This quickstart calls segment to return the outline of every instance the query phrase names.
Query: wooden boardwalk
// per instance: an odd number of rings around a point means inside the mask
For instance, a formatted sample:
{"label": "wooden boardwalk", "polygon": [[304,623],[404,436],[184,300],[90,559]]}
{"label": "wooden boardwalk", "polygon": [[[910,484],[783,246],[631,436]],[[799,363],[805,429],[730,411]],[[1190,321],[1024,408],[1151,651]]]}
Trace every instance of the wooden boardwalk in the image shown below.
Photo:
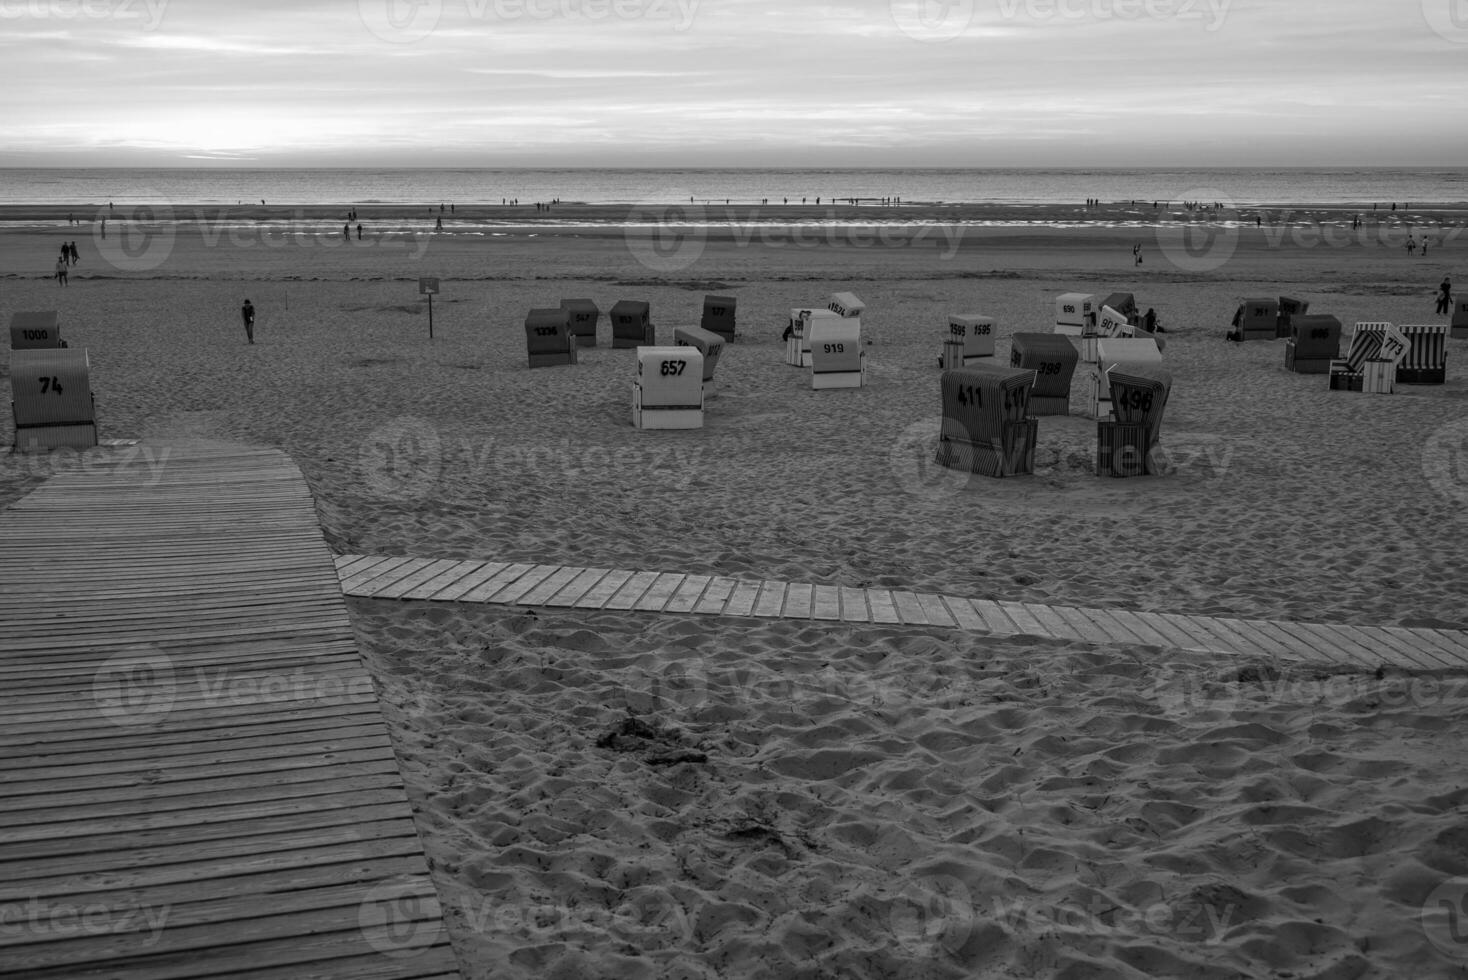
{"label": "wooden boardwalk", "polygon": [[346,595],[368,598],[472,602],[533,606],[621,610],[957,628],[1001,635],[1018,634],[1097,643],[1139,644],[1234,656],[1373,667],[1392,666],[1415,670],[1457,670],[1468,668],[1468,633],[1453,630],[1389,628],[1210,617],[1000,601],[892,590],[540,564],[350,555],[335,558],[342,589]]}
{"label": "wooden boardwalk", "polygon": [[0,515],[0,976],[157,980],[188,977],[313,978],[450,978],[458,973],[394,756],[304,480],[282,453],[199,443],[165,448],[142,444],[51,480]]}

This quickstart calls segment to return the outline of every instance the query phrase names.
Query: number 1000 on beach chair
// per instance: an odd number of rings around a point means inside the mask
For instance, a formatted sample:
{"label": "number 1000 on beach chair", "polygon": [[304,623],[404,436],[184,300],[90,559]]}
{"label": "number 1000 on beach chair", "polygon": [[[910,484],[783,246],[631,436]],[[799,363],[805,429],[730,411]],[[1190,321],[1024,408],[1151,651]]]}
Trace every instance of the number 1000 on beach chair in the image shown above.
{"label": "number 1000 on beach chair", "polygon": [[633,387],[633,425],[641,429],[686,429],[701,428],[703,423],[703,356],[697,348],[690,346],[653,347],[638,347],[637,379]]}
{"label": "number 1000 on beach chair", "polygon": [[10,327],[11,348],[16,350],[27,349],[59,348],[68,346],[61,339],[57,313],[53,311],[41,311],[37,312],[17,312],[12,315]]}
{"label": "number 1000 on beach chair", "polygon": [[16,450],[22,452],[43,452],[59,448],[87,449],[98,445],[94,401],[89,382],[89,362],[86,349],[41,349],[12,351],[11,363],[12,408],[16,433]]}

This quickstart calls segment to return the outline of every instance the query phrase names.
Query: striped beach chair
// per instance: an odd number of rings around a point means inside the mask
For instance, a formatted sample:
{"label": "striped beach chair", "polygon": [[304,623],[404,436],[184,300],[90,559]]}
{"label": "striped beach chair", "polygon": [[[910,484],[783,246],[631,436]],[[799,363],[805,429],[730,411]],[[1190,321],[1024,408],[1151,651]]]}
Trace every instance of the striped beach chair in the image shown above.
{"label": "striped beach chair", "polygon": [[1112,414],[1111,389],[1107,374],[1113,365],[1124,362],[1140,364],[1160,364],[1163,358],[1154,341],[1149,338],[1110,337],[1098,339],[1097,362],[1087,377],[1086,402],[1089,417],[1101,420]]}
{"label": "striped beach chair", "polygon": [[640,429],[693,429],[702,427],[704,406],[702,355],[697,348],[689,346],[658,347],[642,346],[637,349],[637,373],[633,388],[633,425]]}
{"label": "striped beach chair", "polygon": [[589,299],[582,298],[578,299],[563,299],[559,306],[568,313],[570,321],[570,329],[578,347],[595,347],[597,343],[597,327],[602,313],[596,303]]}
{"label": "striped beach chair", "polygon": [[699,327],[688,327],[674,329],[674,346],[688,346],[697,348],[703,357],[702,380],[706,383],[711,381],[727,340],[724,335]]}
{"label": "striped beach chair", "polygon": [[1342,329],[1340,321],[1335,316],[1298,314],[1291,318],[1290,335],[1285,348],[1285,366],[1288,371],[1305,374],[1328,374],[1331,363],[1338,359]]}
{"label": "striped beach chair", "polygon": [[26,453],[45,452],[59,448],[88,449],[98,444],[94,395],[90,387],[88,354],[86,348],[33,348],[13,351],[11,357],[12,412],[16,434],[15,450]]}
{"label": "striped beach chair", "polygon": [[861,335],[861,322],[859,317],[822,316],[814,315],[806,323],[806,334],[810,346],[811,386],[813,390],[862,387],[865,379],[865,356]]}
{"label": "striped beach chair", "polygon": [[1067,293],[1059,296],[1056,301],[1056,316],[1054,333],[1071,336],[1082,336],[1094,330],[1096,310],[1093,294]]}
{"label": "striped beach chair", "polygon": [[1392,324],[1384,322],[1358,322],[1355,326],[1346,358],[1330,362],[1329,386],[1331,390],[1344,390],[1371,393],[1392,393],[1394,389],[1395,366],[1407,349],[1407,342]]}
{"label": "striped beach chair", "polygon": [[1161,423],[1172,385],[1172,375],[1156,363],[1120,362],[1110,366],[1107,374],[1114,417],[1098,419],[1097,444],[1097,473],[1104,476],[1125,477],[1156,473],[1157,468],[1153,461],[1153,451],[1159,442]]}
{"label": "striped beach chair", "polygon": [[950,314],[943,340],[943,350],[940,356],[940,367],[945,369],[961,367],[984,358],[994,357],[997,326],[994,318],[976,314]]}
{"label": "striped beach chair", "polygon": [[700,325],[703,330],[721,335],[726,342],[732,342],[736,334],[736,298],[731,296],[705,295]]}
{"label": "striped beach chair", "polygon": [[578,343],[571,330],[570,316],[567,310],[559,308],[539,308],[530,310],[524,323],[529,367],[534,368],[577,364]]}
{"label": "striped beach chair", "polygon": [[1036,416],[1069,415],[1070,391],[1079,355],[1068,336],[1033,332],[1020,332],[1011,336],[1010,368],[1035,371],[1036,379],[1029,400],[1029,413]]}
{"label": "striped beach chair", "polygon": [[1411,345],[1401,360],[1397,363],[1394,381],[1400,384],[1429,385],[1445,384],[1446,378],[1446,345],[1450,327],[1446,324],[1402,325],[1397,328]]}
{"label": "striped beach chair", "polygon": [[643,346],[651,346],[655,344],[655,332],[650,320],[650,304],[644,301],[621,300],[614,304],[609,313],[612,326],[613,348],[635,348]]}
{"label": "striped beach chair", "polygon": [[10,325],[11,348],[15,350],[30,349],[62,348],[68,346],[61,338],[57,311],[34,311],[12,313]]}
{"label": "striped beach chair", "polygon": [[994,477],[1033,474],[1035,445],[1038,432],[1038,419],[1028,414],[1029,395],[1035,380],[1035,371],[985,365],[943,371],[940,382],[942,424],[936,458],[938,464],[947,468]]}

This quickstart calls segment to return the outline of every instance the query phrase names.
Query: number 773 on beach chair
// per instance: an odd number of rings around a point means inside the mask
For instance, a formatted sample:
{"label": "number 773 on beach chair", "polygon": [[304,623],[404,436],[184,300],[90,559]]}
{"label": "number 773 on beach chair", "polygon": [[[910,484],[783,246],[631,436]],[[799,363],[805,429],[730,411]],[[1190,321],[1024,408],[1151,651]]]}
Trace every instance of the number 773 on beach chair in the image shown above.
{"label": "number 773 on beach chair", "polygon": [[1329,383],[1330,390],[1344,390],[1371,393],[1394,393],[1395,368],[1410,348],[1410,342],[1392,324],[1384,322],[1358,322],[1355,326],[1346,359],[1331,361]]}
{"label": "number 773 on beach chair", "polygon": [[652,347],[644,346],[637,349],[637,379],[633,386],[633,425],[640,429],[695,429],[703,426],[703,354],[694,346]]}
{"label": "number 773 on beach chair", "polygon": [[94,399],[90,388],[88,355],[85,348],[63,349],[13,350],[11,362],[12,407],[16,434],[16,450],[22,452],[42,452],[60,448],[86,449],[98,445]]}

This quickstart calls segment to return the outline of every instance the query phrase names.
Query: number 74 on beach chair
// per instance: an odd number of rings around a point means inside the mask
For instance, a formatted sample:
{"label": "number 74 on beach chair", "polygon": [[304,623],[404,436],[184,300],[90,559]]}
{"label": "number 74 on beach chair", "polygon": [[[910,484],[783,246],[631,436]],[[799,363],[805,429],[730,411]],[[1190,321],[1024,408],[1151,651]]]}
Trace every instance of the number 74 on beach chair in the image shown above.
{"label": "number 74 on beach chair", "polygon": [[90,388],[88,355],[85,348],[13,350],[11,362],[12,407],[16,434],[16,450],[20,452],[43,452],[59,448],[87,449],[98,445],[94,398]]}

